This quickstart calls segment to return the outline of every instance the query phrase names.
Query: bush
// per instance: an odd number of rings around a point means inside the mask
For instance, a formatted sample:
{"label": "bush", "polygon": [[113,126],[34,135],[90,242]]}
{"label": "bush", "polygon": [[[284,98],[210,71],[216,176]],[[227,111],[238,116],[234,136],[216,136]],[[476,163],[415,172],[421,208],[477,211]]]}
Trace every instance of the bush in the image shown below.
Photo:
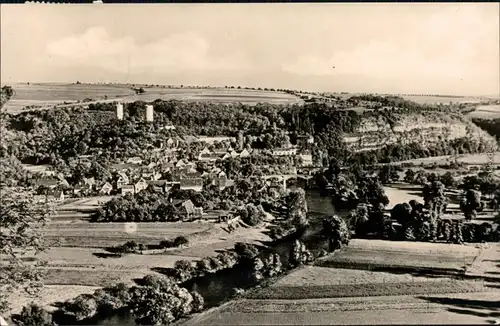
{"label": "bush", "polygon": [[204,307],[204,298],[197,292],[192,290],[191,295],[193,299],[192,304],[192,312],[196,313],[202,311]]}
{"label": "bush", "polygon": [[161,242],[160,240],[159,247],[162,249],[166,249],[174,247],[174,242],[171,240],[162,240]]}
{"label": "bush", "polygon": [[251,244],[239,242],[235,244],[235,251],[238,255],[241,261],[242,260],[248,259],[252,259],[255,257],[259,254],[259,250],[256,246]]}
{"label": "bush", "polygon": [[12,320],[16,325],[23,326],[42,326],[55,325],[52,320],[52,314],[47,311],[41,307],[34,303],[30,303],[28,306],[24,306],[20,314],[16,314],[12,316]]}
{"label": "bush", "polygon": [[183,236],[179,236],[174,239],[173,243],[175,247],[186,246],[190,243],[189,242],[187,238]]}
{"label": "bush", "polygon": [[98,306],[96,300],[93,295],[89,294],[81,294],[71,301],[65,303],[63,310],[66,315],[72,316],[78,321],[80,321],[91,318],[95,316],[98,310]]}

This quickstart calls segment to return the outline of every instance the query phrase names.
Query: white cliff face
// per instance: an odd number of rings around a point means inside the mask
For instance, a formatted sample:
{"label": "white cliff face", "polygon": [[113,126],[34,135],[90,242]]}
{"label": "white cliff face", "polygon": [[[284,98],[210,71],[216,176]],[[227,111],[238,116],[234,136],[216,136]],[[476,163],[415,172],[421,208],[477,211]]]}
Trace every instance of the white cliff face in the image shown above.
{"label": "white cliff face", "polygon": [[360,150],[370,148],[382,147],[384,145],[396,143],[407,144],[417,142],[425,145],[442,141],[448,141],[459,138],[467,137],[474,138],[485,144],[495,144],[495,140],[484,131],[467,120],[463,120],[456,116],[449,116],[444,113],[435,113],[426,115],[419,114],[399,115],[398,120],[392,126],[381,118],[368,118],[364,120],[358,128],[356,133],[345,135],[344,140],[348,147],[356,147]]}

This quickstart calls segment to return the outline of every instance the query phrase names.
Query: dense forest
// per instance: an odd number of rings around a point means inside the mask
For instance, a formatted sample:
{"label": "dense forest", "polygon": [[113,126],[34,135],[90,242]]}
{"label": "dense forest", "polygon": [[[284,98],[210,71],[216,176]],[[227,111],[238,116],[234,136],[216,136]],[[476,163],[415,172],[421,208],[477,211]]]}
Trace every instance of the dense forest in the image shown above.
{"label": "dense forest", "polygon": [[[272,149],[295,143],[298,135],[309,134],[315,138],[315,145],[311,148],[315,161],[328,165],[330,156],[340,158],[344,163],[361,162],[367,164],[439,155],[473,153],[488,150],[481,144],[465,137],[424,147],[420,143],[387,145],[378,149],[356,153],[347,149],[342,137],[347,133],[354,133],[364,119],[371,117],[381,118],[390,124],[396,122],[401,114],[415,113],[425,115],[434,114],[431,108],[395,97],[361,96],[353,99],[377,101],[384,105],[394,105],[398,108],[369,110],[359,113],[354,111],[333,108],[324,103],[312,103],[288,105],[259,104],[255,106],[240,104],[194,103],[154,100],[155,121],[147,124],[143,119],[146,102],[129,103],[125,107],[125,119],[121,121],[114,118],[114,103],[90,105],[89,109],[75,108],[25,112],[17,115],[3,114],[1,127],[10,132],[6,136],[8,140],[0,150],[3,157],[13,155],[23,162],[57,164],[80,155],[92,155],[106,161],[133,156],[140,156],[146,150],[159,147],[170,137],[193,135],[212,136],[231,136],[238,140],[230,144],[236,148]],[[163,127],[174,124],[175,130]],[[196,146],[191,144],[183,150]]]}
{"label": "dense forest", "polygon": [[472,121],[478,126],[489,133],[491,135],[495,137],[499,142],[500,140],[500,118],[493,119],[489,119],[473,118]]}

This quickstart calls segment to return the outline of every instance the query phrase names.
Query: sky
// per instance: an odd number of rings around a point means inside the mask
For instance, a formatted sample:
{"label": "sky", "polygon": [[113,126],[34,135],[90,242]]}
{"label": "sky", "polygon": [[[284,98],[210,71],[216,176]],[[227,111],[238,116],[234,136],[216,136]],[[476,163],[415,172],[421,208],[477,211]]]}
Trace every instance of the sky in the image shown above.
{"label": "sky", "polygon": [[470,95],[500,95],[500,44],[499,31],[500,3],[377,3],[373,4],[335,3],[256,4],[151,4],[51,5],[31,4],[1,5],[1,83],[34,82],[103,82],[265,87],[298,89],[314,91]]}

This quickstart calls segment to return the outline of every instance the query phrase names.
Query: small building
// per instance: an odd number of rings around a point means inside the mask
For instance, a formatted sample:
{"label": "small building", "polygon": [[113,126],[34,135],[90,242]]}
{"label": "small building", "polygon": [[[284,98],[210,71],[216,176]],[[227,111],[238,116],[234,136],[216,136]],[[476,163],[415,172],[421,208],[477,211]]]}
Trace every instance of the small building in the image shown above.
{"label": "small building", "polygon": [[215,162],[220,159],[221,159],[221,155],[213,153],[211,154],[201,154],[198,156],[198,160],[202,162],[206,162],[211,163]]}
{"label": "small building", "polygon": [[182,160],[180,160],[175,163],[175,167],[183,167],[187,164],[183,161],[185,160],[180,159]]}
{"label": "small building", "polygon": [[143,190],[147,189],[148,185],[148,184],[142,177],[139,181],[134,184],[134,187],[135,193],[138,193]]}
{"label": "small building", "polygon": [[189,200],[176,200],[172,201],[173,206],[176,207],[180,214],[190,217],[194,215],[195,213],[195,206],[192,201],[188,199]]}
{"label": "small building", "polygon": [[273,149],[272,154],[275,156],[289,156],[296,155],[297,151],[297,149],[295,148],[275,148],[277,149]]}
{"label": "small building", "polygon": [[122,186],[127,185],[130,183],[130,179],[129,178],[125,173],[121,172],[119,172],[117,176],[116,184],[116,188],[121,190]]}
{"label": "small building", "polygon": [[243,158],[248,157],[250,156],[250,152],[246,149],[245,149],[241,151],[239,155],[239,157]]}
{"label": "small building", "polygon": [[64,201],[65,197],[64,192],[61,190],[52,190],[54,191],[50,191],[49,194],[50,199],[51,199],[56,202],[60,202]]}
{"label": "small building", "polygon": [[135,164],[142,164],[143,160],[139,157],[131,157],[127,159],[126,163]]}
{"label": "small building", "polygon": [[84,178],[83,181],[83,189],[89,190],[93,190],[94,189],[96,185],[96,181],[95,181],[94,177],[90,177],[92,178]]}
{"label": "small building", "polygon": [[108,182],[106,182],[101,188],[99,192],[101,193],[99,194],[102,194],[109,195],[113,189],[112,185]]}
{"label": "small building", "polygon": [[236,158],[240,155],[235,151],[233,150],[229,153],[232,158]]}
{"label": "small building", "polygon": [[206,147],[204,147],[202,151],[201,150],[200,155],[205,154],[211,154],[212,152]]}
{"label": "small building", "polygon": [[135,187],[134,185],[126,184],[128,185],[124,185],[120,188],[121,190],[121,195],[123,195],[123,196],[130,193],[130,194],[134,194],[135,192]]}
{"label": "small building", "polygon": [[165,143],[166,147],[171,148],[177,148],[179,145],[179,139],[171,137],[167,139]]}
{"label": "small building", "polygon": [[299,154],[301,155],[297,155],[301,158],[302,162],[301,166],[304,167],[313,166],[313,162],[312,155],[310,154]]}
{"label": "small building", "polygon": [[200,176],[199,178],[181,178],[180,183],[180,189],[183,190],[193,190],[197,192],[201,192],[203,188],[203,180]]}
{"label": "small building", "polygon": [[150,181],[148,182],[148,186],[155,191],[161,193],[165,193],[169,192],[172,188],[176,186],[176,183],[165,180],[158,180],[154,181]]}
{"label": "small building", "polygon": [[299,135],[297,138],[297,145],[301,147],[306,147],[311,145],[314,144],[314,137],[310,135]]}

